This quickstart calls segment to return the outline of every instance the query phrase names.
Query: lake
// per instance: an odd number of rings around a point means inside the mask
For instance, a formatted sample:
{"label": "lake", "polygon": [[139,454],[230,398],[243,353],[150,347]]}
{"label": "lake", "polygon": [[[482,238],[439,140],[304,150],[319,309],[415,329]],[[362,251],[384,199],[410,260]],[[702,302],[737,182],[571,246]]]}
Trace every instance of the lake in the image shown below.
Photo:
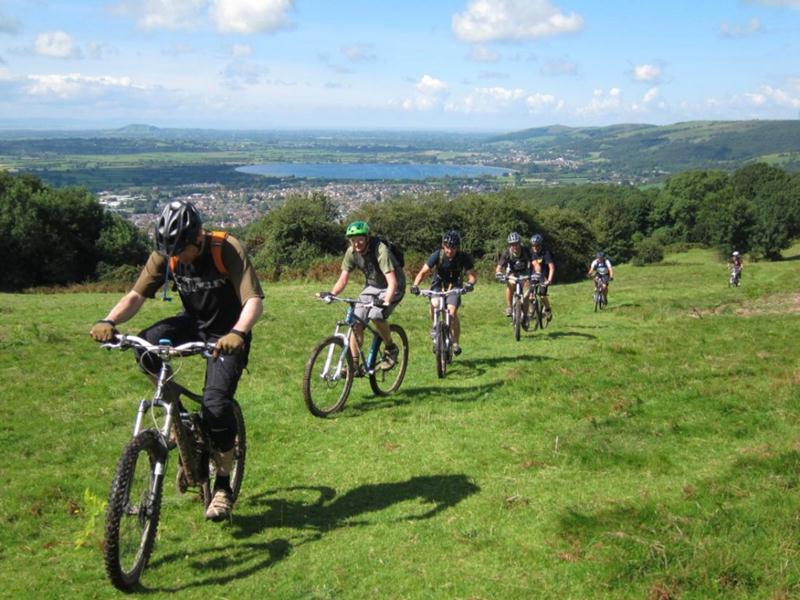
{"label": "lake", "polygon": [[235,170],[243,173],[275,177],[289,177],[331,180],[424,180],[434,178],[457,177],[476,177],[484,175],[501,176],[511,172],[511,169],[479,165],[428,164],[374,163],[297,163],[275,162],[240,167]]}

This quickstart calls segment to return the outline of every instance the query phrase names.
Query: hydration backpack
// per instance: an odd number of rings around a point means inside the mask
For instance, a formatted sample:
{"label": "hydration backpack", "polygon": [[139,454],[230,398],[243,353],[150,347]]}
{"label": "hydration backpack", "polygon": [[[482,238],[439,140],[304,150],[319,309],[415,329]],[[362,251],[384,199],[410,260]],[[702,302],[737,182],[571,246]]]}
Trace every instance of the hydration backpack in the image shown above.
{"label": "hydration backpack", "polygon": [[[211,243],[210,248],[215,267],[223,276],[227,277],[228,273],[222,258],[222,247],[229,234],[228,232],[224,231],[210,231]],[[175,273],[178,266],[178,256],[172,256],[169,260],[169,265],[171,273]]]}
{"label": "hydration backpack", "polygon": [[379,234],[374,236],[378,243],[383,243],[388,247],[390,252],[395,259],[398,264],[401,268],[405,266],[404,261],[404,254],[402,248],[401,248],[387,238]]}

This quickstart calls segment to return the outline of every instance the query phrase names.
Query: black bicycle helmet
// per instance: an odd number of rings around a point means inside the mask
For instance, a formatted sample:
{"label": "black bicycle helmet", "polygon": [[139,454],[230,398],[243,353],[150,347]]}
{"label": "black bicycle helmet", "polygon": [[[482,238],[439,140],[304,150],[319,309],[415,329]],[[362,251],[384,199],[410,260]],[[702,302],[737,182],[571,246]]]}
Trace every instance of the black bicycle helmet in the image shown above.
{"label": "black bicycle helmet", "polygon": [[157,222],[155,232],[155,239],[157,251],[166,256],[176,256],[185,249],[188,244],[195,242],[202,227],[202,221],[198,212],[194,205],[188,202],[176,199],[165,206]]}
{"label": "black bicycle helmet", "polygon": [[543,243],[543,237],[539,234],[538,233],[533,235],[530,239],[530,241],[531,245],[541,246]]}
{"label": "black bicycle helmet", "polygon": [[450,230],[445,233],[442,237],[442,244],[452,247],[459,247],[461,242],[460,236],[458,232],[454,230]]}
{"label": "black bicycle helmet", "polygon": [[515,231],[513,231],[508,235],[507,240],[508,245],[521,243],[521,237],[519,233]]}

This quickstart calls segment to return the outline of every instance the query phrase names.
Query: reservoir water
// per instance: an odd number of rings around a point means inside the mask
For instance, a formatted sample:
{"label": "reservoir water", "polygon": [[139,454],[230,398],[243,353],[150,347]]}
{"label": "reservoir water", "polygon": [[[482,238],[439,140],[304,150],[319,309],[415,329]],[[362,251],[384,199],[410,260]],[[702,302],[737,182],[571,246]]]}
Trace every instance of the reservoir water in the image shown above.
{"label": "reservoir water", "polygon": [[510,169],[490,166],[412,163],[407,164],[397,163],[296,163],[277,162],[251,165],[237,168],[238,172],[275,177],[288,177],[333,180],[421,180],[450,177],[476,177],[484,175],[501,176],[510,173]]}

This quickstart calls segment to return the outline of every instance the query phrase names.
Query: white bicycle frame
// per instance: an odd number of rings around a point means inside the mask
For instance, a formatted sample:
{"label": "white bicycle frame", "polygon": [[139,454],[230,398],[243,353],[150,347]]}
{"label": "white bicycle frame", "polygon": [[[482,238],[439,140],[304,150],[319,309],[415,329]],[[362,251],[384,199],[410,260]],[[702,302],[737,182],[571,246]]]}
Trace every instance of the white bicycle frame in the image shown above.
{"label": "white bicycle frame", "polygon": [[[339,297],[331,295],[332,300],[346,303],[350,305],[348,309],[344,320],[337,321],[333,335],[343,341],[344,346],[338,357],[333,377],[329,377],[334,359],[334,345],[329,346],[323,369],[320,378],[330,381],[336,381],[341,378],[345,361],[346,353],[350,352],[350,343],[353,333],[353,326],[356,321],[360,322],[374,335],[369,354],[365,359],[363,350],[359,349],[362,362],[370,375],[374,374],[376,363],[375,359],[381,339],[377,331],[370,326],[368,322],[355,316],[355,307],[360,306],[367,309],[376,307],[375,302],[366,303],[360,302],[356,299]],[[347,326],[346,332],[342,332],[341,328]]]}

